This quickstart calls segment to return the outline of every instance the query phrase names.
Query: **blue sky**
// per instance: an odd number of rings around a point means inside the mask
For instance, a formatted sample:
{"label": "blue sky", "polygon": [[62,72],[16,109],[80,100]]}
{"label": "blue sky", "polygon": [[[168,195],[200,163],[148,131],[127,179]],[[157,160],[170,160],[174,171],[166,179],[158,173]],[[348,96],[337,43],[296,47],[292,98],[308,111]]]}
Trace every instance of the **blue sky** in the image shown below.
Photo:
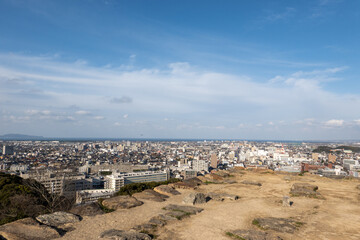
{"label": "blue sky", "polygon": [[182,1],[166,0],[143,1],[85,0],[81,1],[17,0],[0,0],[0,134],[18,133],[58,137],[209,138],[317,140],[360,139],[360,84],[358,80],[360,60],[360,1],[323,0],[301,1]]}

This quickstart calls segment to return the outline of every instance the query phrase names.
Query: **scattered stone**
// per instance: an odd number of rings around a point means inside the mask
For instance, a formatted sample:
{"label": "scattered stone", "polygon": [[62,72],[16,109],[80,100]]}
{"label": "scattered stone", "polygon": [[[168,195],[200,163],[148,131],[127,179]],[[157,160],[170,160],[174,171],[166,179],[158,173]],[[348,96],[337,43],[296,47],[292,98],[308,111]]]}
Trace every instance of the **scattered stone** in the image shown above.
{"label": "scattered stone", "polygon": [[193,190],[197,188],[198,186],[198,184],[191,182],[175,182],[177,183],[169,184],[170,185],[174,187],[174,188],[181,189],[191,189]]}
{"label": "scattered stone", "polygon": [[178,195],[182,194],[178,191],[174,189],[174,187],[167,185],[161,185],[159,186],[154,188],[154,192],[155,191],[161,194],[170,196],[174,195]]}
{"label": "scattered stone", "polygon": [[92,203],[90,203],[82,205],[78,205],[72,208],[69,212],[77,215],[84,216],[93,216],[105,213],[101,210],[101,209],[98,203],[94,202]]}
{"label": "scattered stone", "polygon": [[71,223],[79,222],[81,219],[80,217],[74,214],[65,212],[55,212],[55,213],[40,215],[37,218],[36,216],[36,220],[43,224],[44,224],[55,227],[66,224]]}
{"label": "scattered stone", "polygon": [[233,238],[237,239],[248,240],[282,240],[282,238],[278,236],[275,236],[269,233],[257,230],[232,230],[234,231],[230,231],[226,232],[226,235]]}
{"label": "scattered stone", "polygon": [[238,200],[239,198],[239,196],[231,194],[223,193],[217,193],[209,192],[211,193],[207,193],[207,195],[205,195],[213,200],[218,201],[224,201],[225,199],[234,200]]}
{"label": "scattered stone", "polygon": [[51,227],[46,225],[42,225],[33,218],[26,218],[0,226],[0,234],[4,239],[13,240],[44,240],[58,238],[61,236],[58,231]]}
{"label": "scattered stone", "polygon": [[201,193],[191,193],[189,194],[183,198],[183,203],[188,204],[193,204],[191,205],[200,204],[206,203],[209,199],[205,194]]}
{"label": "scattered stone", "polygon": [[133,197],[126,195],[122,196],[118,196],[103,200],[101,204],[110,209],[126,209],[139,206],[143,204],[144,203],[140,201]]}
{"label": "scattered stone", "polygon": [[359,191],[360,189],[360,185],[357,185],[356,189],[357,188]]}
{"label": "scattered stone", "polygon": [[299,227],[303,225],[303,223],[291,219],[281,218],[268,217],[266,218],[258,218],[254,219],[252,223],[260,228],[260,229],[265,230],[272,230],[280,232],[294,233]]}
{"label": "scattered stone", "polygon": [[225,178],[224,183],[231,184],[237,183],[237,181],[233,179],[226,179]]}
{"label": "scattered stone", "polygon": [[101,239],[122,240],[150,240],[152,239],[148,234],[136,232],[119,230],[114,229],[110,229],[100,234],[99,238]]}
{"label": "scattered stone", "polygon": [[307,183],[294,183],[290,191],[291,196],[297,197],[298,196],[302,196],[314,198],[322,198],[321,194],[315,191],[319,190],[318,189],[318,186],[309,184]]}
{"label": "scattered stone", "polygon": [[262,184],[258,182],[254,181],[246,180],[242,181],[241,183],[249,185],[262,186]]}
{"label": "scattered stone", "polygon": [[200,213],[204,209],[190,206],[177,205],[171,204],[169,205],[165,207],[164,206],[164,210],[175,211],[179,211],[188,212],[192,214]]}
{"label": "scattered stone", "polygon": [[148,200],[157,202],[161,202],[165,201],[166,197],[167,198],[169,197],[166,195],[161,194],[151,189],[147,189],[143,191],[138,193],[133,194],[133,198],[134,197],[138,199],[144,200]]}
{"label": "scattered stone", "polygon": [[290,200],[290,197],[286,196],[283,196],[283,198],[282,202],[284,207],[291,207],[292,203]]}
{"label": "scattered stone", "polygon": [[182,218],[188,217],[193,214],[190,214],[192,213],[181,211],[173,211],[165,213],[165,215],[175,218],[179,220],[184,219]]}

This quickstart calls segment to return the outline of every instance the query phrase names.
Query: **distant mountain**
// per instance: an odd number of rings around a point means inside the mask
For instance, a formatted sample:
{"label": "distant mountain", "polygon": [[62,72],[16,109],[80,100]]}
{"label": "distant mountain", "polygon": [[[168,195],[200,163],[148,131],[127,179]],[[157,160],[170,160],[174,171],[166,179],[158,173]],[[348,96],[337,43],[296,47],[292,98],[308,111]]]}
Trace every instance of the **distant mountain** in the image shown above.
{"label": "distant mountain", "polygon": [[42,136],[34,136],[30,135],[16,134],[6,134],[4,135],[0,135],[0,140],[42,140],[45,138]]}

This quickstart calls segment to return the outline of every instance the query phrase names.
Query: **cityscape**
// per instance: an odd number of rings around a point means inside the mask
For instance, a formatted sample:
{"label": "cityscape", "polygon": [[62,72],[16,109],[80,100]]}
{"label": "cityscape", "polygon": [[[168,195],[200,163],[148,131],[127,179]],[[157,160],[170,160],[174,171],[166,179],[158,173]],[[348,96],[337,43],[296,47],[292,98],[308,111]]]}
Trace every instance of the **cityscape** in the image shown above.
{"label": "cityscape", "polygon": [[295,1],[273,0],[61,0],[0,0],[0,240],[274,240],[360,240],[360,67],[360,0],[309,0]]}

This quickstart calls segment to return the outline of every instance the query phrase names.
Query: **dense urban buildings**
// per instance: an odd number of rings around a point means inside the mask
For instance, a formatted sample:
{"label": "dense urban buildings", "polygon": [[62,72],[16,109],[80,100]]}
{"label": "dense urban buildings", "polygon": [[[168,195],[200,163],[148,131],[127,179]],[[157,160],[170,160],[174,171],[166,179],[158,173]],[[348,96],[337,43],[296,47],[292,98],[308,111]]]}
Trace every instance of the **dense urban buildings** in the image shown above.
{"label": "dense urban buildings", "polygon": [[282,143],[272,142],[226,141],[91,141],[87,142],[65,141],[0,141],[2,151],[0,166],[1,171],[36,180],[44,185],[49,192],[71,198],[75,198],[80,203],[108,197],[124,186],[131,183],[158,181],[165,181],[171,178],[187,179],[208,173],[213,170],[237,167],[270,169],[277,171],[299,173],[304,171],[329,177],[342,177],[346,176],[359,177],[360,167],[360,143],[346,143],[321,143],[287,142]]}

